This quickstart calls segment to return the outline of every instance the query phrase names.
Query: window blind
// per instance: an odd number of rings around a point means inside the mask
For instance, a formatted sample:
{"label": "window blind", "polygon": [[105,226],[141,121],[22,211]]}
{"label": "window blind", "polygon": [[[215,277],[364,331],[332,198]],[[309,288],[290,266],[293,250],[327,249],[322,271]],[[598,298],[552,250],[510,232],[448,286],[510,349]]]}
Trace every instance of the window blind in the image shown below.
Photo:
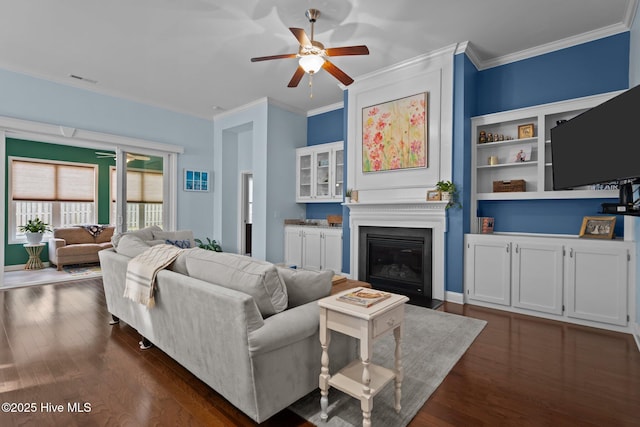
{"label": "window blind", "polygon": [[17,201],[47,201],[70,202],[95,202],[95,167],[91,166],[75,165],[17,160],[13,159],[11,163],[12,200]]}
{"label": "window blind", "polygon": [[[161,172],[149,171],[139,171],[127,170],[126,174],[127,178],[127,202],[138,203],[163,203],[163,176]],[[112,168],[111,177],[111,195],[112,201],[116,201],[116,170]]]}

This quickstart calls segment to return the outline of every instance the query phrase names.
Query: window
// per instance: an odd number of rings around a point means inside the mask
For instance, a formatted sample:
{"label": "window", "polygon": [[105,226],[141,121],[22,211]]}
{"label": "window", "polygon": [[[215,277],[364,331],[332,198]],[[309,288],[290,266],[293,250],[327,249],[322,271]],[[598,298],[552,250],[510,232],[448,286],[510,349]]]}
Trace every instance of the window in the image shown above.
{"label": "window", "polygon": [[[127,194],[127,211],[126,230],[135,230],[154,225],[163,226],[163,175],[161,171],[147,170],[136,170],[128,168],[126,172],[127,180],[126,188]],[[111,168],[111,222],[115,224],[116,212],[116,168]]]}
{"label": "window", "polygon": [[24,224],[30,219],[37,217],[46,223],[56,227],[95,223],[96,219],[97,177],[97,165],[48,161],[44,160],[10,157],[9,172],[10,206],[8,235],[10,242],[17,243],[26,241],[24,234],[19,231],[18,227]]}

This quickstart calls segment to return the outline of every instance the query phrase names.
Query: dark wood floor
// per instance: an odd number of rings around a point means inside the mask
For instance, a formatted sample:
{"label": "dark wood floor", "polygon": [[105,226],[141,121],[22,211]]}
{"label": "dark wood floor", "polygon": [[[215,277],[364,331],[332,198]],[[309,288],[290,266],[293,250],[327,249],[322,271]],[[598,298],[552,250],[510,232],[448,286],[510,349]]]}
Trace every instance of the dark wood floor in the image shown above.
{"label": "dark wood floor", "polygon": [[[14,409],[36,409],[31,413],[0,413],[0,426],[36,425],[41,426],[250,426],[255,424],[208,387],[156,348],[145,351],[138,350],[139,336],[126,324],[110,326],[100,278],[78,282],[0,291],[0,402],[14,402]],[[410,424],[417,426],[640,426],[640,354],[631,336],[476,307],[445,304],[443,310],[488,321],[487,326]],[[310,426],[289,411],[283,411],[262,425],[269,426]],[[70,414],[69,405],[84,411]],[[63,405],[63,412],[52,412],[56,405]]]}

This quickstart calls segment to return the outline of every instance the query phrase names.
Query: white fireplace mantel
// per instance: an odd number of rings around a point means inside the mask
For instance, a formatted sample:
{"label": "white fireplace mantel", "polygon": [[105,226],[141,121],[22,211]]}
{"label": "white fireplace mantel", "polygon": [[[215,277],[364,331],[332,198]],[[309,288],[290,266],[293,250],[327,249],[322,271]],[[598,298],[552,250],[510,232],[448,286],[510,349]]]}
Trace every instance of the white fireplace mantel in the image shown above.
{"label": "white fireplace mantel", "polygon": [[350,210],[349,221],[351,238],[350,243],[350,271],[353,278],[358,279],[359,239],[359,227],[364,226],[415,228],[432,228],[432,297],[444,301],[445,289],[444,277],[445,265],[445,234],[447,230],[447,219],[446,210],[447,202],[437,201],[411,200],[390,200],[388,201],[370,201],[345,204]]}

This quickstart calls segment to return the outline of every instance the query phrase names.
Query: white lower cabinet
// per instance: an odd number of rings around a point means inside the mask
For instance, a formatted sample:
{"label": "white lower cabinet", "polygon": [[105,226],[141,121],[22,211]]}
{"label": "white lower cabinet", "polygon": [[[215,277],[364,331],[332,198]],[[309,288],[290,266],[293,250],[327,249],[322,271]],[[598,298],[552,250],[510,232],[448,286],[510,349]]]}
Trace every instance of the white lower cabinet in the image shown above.
{"label": "white lower cabinet", "polygon": [[332,270],[336,273],[340,273],[342,269],[342,229],[319,228],[300,226],[285,226],[285,263],[289,265],[294,265],[300,268],[314,269],[319,270]]}
{"label": "white lower cabinet", "polygon": [[472,303],[568,321],[576,319],[598,326],[614,325],[619,326],[628,326],[629,313],[633,311],[629,305],[629,287],[635,248],[631,243],[619,241],[586,240],[577,238],[467,234],[465,238],[465,287],[467,300]]}

